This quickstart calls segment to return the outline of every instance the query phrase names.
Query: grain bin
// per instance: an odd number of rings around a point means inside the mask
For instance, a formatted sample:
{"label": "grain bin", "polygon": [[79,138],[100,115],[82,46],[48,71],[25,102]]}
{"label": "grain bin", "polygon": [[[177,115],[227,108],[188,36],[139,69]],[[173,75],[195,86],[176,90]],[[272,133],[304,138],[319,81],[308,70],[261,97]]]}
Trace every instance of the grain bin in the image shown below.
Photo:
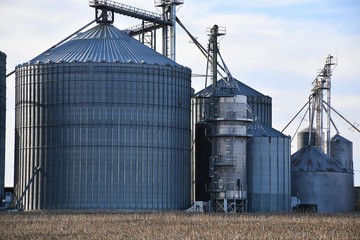
{"label": "grain bin", "polygon": [[5,170],[5,139],[6,117],[6,54],[0,51],[0,200],[4,198],[5,197],[4,192]]}
{"label": "grain bin", "polygon": [[[193,134],[192,137],[194,145],[192,149],[192,159],[193,165],[197,174],[197,178],[192,180],[196,183],[195,194],[195,200],[208,200],[209,196],[205,191],[204,183],[202,179],[208,180],[209,158],[210,160],[211,151],[209,148],[209,138],[205,136],[206,120],[208,120],[210,116],[210,99],[213,92],[212,85],[210,85],[193,96],[191,101],[192,117],[192,130]],[[231,79],[231,84],[226,83],[229,79],[225,78],[217,81],[217,89],[215,94],[218,96],[230,96],[241,95],[246,96],[247,103],[252,110],[258,121],[271,125],[272,117],[272,101],[271,97],[262,94],[254,89],[235,79]],[[206,172],[199,173],[200,169],[206,169]]]}
{"label": "grain bin", "polygon": [[340,161],[343,165],[349,172],[353,172],[353,143],[339,134],[337,134],[331,139],[330,143],[331,145],[330,152],[330,156],[339,161]]}
{"label": "grain bin", "polygon": [[24,209],[181,209],[190,207],[190,120],[191,70],[172,61],[130,37],[124,32],[109,24],[99,24],[59,46],[34,58],[29,62],[16,67],[16,122],[15,159],[15,190],[18,197],[24,193],[22,204]]}
{"label": "grain bin", "polygon": [[248,125],[248,134],[252,136],[247,143],[248,187],[249,203],[249,211],[254,212],[286,212],[290,211],[291,186],[290,179],[290,137],[284,135],[278,131],[263,123],[257,122],[253,122]]}
{"label": "grain bin", "polygon": [[[308,135],[310,135],[310,131],[309,128],[305,128],[297,134],[297,150],[301,149],[302,147],[310,145],[312,146],[316,146],[317,138],[317,134],[315,129],[313,127],[311,130],[311,136]],[[310,143],[309,140],[309,136],[310,138]]]}
{"label": "grain bin", "polygon": [[308,204],[317,205],[317,209],[319,213],[345,213],[354,211],[354,186],[353,173],[348,171],[342,164],[341,162],[328,156],[315,146],[305,146],[291,156],[291,172],[292,196],[297,196],[300,200],[302,204]]}

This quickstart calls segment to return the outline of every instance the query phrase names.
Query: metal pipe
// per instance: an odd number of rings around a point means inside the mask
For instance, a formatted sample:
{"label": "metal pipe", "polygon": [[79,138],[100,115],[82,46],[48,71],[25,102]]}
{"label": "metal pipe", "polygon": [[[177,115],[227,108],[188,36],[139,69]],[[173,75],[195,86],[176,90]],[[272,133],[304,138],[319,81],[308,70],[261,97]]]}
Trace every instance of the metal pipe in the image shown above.
{"label": "metal pipe", "polygon": [[282,134],[286,129],[294,120],[302,111],[309,103],[310,105],[310,99],[309,97],[309,101],[305,103],[303,107],[298,112],[290,121],[284,128],[281,132]]}
{"label": "metal pipe", "polygon": [[336,110],[332,107],[328,105],[327,104],[324,100],[324,103],[337,114],[344,120],[352,127],[360,133],[360,130],[353,124],[349,121],[342,115]]}
{"label": "metal pipe", "polygon": [[[333,56],[329,55],[326,62],[325,69],[325,75],[327,82],[326,81],[327,85],[326,87],[327,89],[327,100],[328,106],[331,106],[331,75],[332,69],[331,71],[332,60]],[[330,127],[331,121],[331,110],[332,109],[328,108],[327,115],[327,132],[326,151],[327,155],[330,156],[331,146],[330,141],[331,131]]]}

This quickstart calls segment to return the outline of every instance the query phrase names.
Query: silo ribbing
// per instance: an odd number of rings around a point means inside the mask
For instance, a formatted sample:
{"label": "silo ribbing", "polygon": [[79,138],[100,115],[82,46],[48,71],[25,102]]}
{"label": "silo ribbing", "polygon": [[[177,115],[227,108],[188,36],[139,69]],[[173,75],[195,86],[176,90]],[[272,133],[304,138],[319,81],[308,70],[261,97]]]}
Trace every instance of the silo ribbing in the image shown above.
{"label": "silo ribbing", "polygon": [[34,179],[25,195],[23,202],[24,209],[181,209],[190,207],[190,86],[191,70],[175,63],[142,44],[111,25],[100,24],[69,41],[21,66],[16,69],[16,157],[15,188],[18,195],[25,189],[29,179]]}

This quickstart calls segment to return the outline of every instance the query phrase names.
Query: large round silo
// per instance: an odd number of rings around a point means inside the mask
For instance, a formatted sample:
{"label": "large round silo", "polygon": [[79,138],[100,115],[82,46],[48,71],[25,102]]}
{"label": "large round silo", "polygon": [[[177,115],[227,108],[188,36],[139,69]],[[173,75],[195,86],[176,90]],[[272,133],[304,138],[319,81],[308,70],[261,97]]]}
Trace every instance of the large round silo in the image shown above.
{"label": "large round silo", "polygon": [[3,199],[4,195],[4,191],[5,171],[5,139],[6,117],[6,54],[0,51],[0,199]]}
{"label": "large round silo", "polygon": [[339,161],[340,161],[343,165],[349,172],[353,172],[353,143],[339,134],[337,134],[331,139],[330,144],[331,144],[330,151],[330,156]]}
{"label": "large round silo", "polygon": [[291,156],[291,172],[292,196],[297,196],[300,200],[301,204],[307,204],[316,205],[318,213],[344,213],[354,211],[354,182],[353,173],[348,171],[342,164],[341,162],[328,156],[315,146],[305,146]]}
{"label": "large round silo", "polygon": [[182,209],[190,207],[190,126],[191,70],[170,60],[132,38],[110,24],[100,24],[59,46],[16,68],[16,99],[15,190],[18,198],[23,195],[22,206],[26,209]]}
{"label": "large round silo", "polygon": [[248,187],[248,192],[249,198],[248,203],[250,212],[286,212],[290,211],[291,188],[290,177],[290,138],[267,125],[259,122],[253,122],[248,125],[248,134],[252,136],[247,143]]}

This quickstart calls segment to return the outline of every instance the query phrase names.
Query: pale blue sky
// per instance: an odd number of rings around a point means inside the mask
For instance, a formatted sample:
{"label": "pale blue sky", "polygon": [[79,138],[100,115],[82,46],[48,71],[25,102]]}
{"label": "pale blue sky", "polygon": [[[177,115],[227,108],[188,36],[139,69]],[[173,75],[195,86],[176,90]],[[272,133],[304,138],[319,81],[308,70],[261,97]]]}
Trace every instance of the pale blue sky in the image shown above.
{"label": "pale blue sky", "polygon": [[[204,1],[191,0],[184,0],[184,5],[178,10],[178,16],[181,20],[203,45],[207,44],[206,28],[215,24],[226,27],[227,33],[220,43],[220,50],[233,76],[239,80],[263,93],[273,98],[273,127],[280,131],[307,100],[312,87],[311,83],[317,74],[317,70],[323,67],[325,57],[330,53],[338,58],[339,63],[333,74],[332,102],[334,107],[353,122],[360,123],[360,66],[360,1],[356,0],[211,0]],[[0,50],[8,55],[8,72],[14,69],[15,65],[28,61],[94,19],[94,10],[88,6],[88,0],[35,0],[31,1],[13,0],[1,0],[0,15]],[[177,32],[177,62],[191,68],[194,73],[205,73],[206,61],[179,26]],[[14,128],[14,75],[8,79],[6,178],[6,185],[12,185]],[[334,116],[335,121],[342,135],[353,142],[354,154],[355,184],[360,186],[360,133],[350,131],[346,123]],[[156,12],[153,0],[125,0],[120,2]],[[115,14],[115,26],[122,29],[139,23],[137,20]],[[204,87],[203,79],[193,78],[193,87],[198,91]],[[285,134],[292,135],[300,120],[300,116]],[[296,152],[296,143],[293,142],[292,152]]]}

